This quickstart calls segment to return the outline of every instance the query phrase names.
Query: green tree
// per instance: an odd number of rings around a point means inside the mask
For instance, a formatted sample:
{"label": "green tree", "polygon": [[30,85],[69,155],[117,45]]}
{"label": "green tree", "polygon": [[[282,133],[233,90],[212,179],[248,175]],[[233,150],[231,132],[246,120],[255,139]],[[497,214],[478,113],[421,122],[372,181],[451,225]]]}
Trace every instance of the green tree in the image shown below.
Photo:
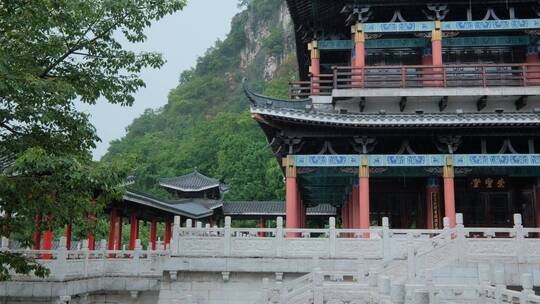
{"label": "green tree", "polygon": [[[132,94],[145,85],[138,75],[143,68],[158,68],[165,62],[160,54],[152,53],[136,53],[126,50],[118,39],[122,37],[132,43],[143,42],[146,38],[144,31],[154,21],[183,8],[186,0],[30,0],[8,1],[1,0],[0,5],[0,156],[0,206],[0,227],[6,227],[24,243],[30,242],[30,231],[35,225],[35,217],[41,214],[45,220],[41,221],[42,228],[57,228],[71,222],[88,223],[87,216],[98,212],[108,200],[118,198],[122,190],[118,187],[125,179],[129,162],[97,163],[91,161],[90,152],[98,138],[86,115],[76,110],[75,101],[94,104],[101,98],[114,104],[131,105],[134,99]],[[46,275],[46,271],[34,263],[19,256],[0,253],[0,280],[8,279],[8,268],[20,273],[34,272],[38,276]]]}

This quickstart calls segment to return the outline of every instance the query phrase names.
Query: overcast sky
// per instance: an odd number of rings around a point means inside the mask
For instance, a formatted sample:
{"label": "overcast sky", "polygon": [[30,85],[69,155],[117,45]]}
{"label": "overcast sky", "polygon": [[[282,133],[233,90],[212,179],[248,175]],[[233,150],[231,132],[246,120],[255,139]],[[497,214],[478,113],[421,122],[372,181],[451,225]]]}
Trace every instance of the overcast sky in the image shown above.
{"label": "overcast sky", "polygon": [[201,56],[218,38],[223,39],[229,31],[232,17],[239,11],[237,7],[238,0],[188,0],[188,5],[182,11],[156,22],[147,32],[148,39],[146,43],[126,47],[136,51],[156,51],[162,53],[167,62],[160,70],[144,70],[142,76],[147,86],[139,91],[135,96],[135,104],[131,107],[122,107],[101,102],[94,106],[79,105],[79,109],[91,115],[91,120],[97,129],[98,135],[102,140],[94,151],[94,158],[98,159],[107,152],[110,141],[120,138],[125,135],[125,128],[147,108],[158,108],[167,103],[168,92],[177,85],[181,71],[188,69],[195,64],[197,57]]}

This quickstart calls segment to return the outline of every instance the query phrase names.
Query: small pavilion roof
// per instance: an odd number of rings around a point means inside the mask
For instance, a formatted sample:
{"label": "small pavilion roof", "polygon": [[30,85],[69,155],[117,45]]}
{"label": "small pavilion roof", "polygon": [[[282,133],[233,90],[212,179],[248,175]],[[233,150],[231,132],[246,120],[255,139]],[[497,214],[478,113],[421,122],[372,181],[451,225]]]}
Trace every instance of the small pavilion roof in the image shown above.
{"label": "small pavilion roof", "polygon": [[195,219],[205,218],[213,214],[212,210],[194,200],[171,201],[167,201],[147,194],[130,189],[128,189],[124,196],[124,201],[126,201],[142,205],[175,215],[177,215]]}
{"label": "small pavilion roof", "polygon": [[[225,216],[286,216],[286,206],[285,202],[279,201],[232,201],[223,203],[223,212]],[[307,208],[307,216],[329,216],[336,215],[336,208],[328,204],[320,204],[315,207]]]}
{"label": "small pavilion roof", "polygon": [[163,187],[175,190],[186,192],[195,192],[202,191],[214,188],[220,188],[220,190],[224,191],[226,187],[223,183],[216,179],[208,177],[200,173],[196,170],[193,172],[183,176],[161,179],[158,184]]}

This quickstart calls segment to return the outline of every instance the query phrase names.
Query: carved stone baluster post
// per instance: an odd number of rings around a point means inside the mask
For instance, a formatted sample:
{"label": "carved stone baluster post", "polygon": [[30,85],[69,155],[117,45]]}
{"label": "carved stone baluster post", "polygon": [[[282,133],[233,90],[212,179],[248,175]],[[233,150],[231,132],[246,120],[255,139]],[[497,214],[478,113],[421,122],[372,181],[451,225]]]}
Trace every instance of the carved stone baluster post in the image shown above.
{"label": "carved stone baluster post", "polygon": [[533,275],[530,273],[523,273],[521,277],[521,284],[523,289],[522,292],[521,299],[520,303],[529,303],[528,300],[529,300],[529,296],[534,295],[535,295],[533,288]]}
{"label": "carved stone baluster post", "polygon": [[6,237],[2,236],[1,243],[0,252],[5,252],[9,251],[9,239]]}
{"label": "carved stone baluster post", "polygon": [[283,237],[283,219],[282,217],[278,217],[276,221],[277,227],[276,225],[275,240],[276,256],[278,257],[282,257],[282,251],[284,238]]}
{"label": "carved stone baluster post", "polygon": [[54,271],[54,276],[59,280],[64,280],[66,276],[66,271],[67,271],[66,267],[68,258],[67,239],[66,237],[60,237],[55,264],[57,264],[53,267]]}
{"label": "carved stone baluster post", "polygon": [[526,247],[525,249],[526,244],[524,238],[524,234],[522,222],[522,218],[521,214],[514,214],[513,218],[514,222],[513,231],[514,229],[514,235],[516,243],[515,247],[516,249],[517,258],[519,263],[524,263],[526,259]]}
{"label": "carved stone baluster post", "polygon": [[179,255],[180,251],[180,237],[181,221],[181,217],[179,216],[175,216],[174,219],[173,231],[172,235],[171,246],[171,254],[174,255]]}
{"label": "carved stone baluster post", "polygon": [[416,277],[416,254],[412,237],[412,233],[409,237],[409,241],[407,247],[407,274],[409,279],[412,279]]}
{"label": "carved stone baluster post", "polygon": [[224,239],[224,255],[226,256],[230,256],[231,252],[231,218],[232,217],[229,216],[225,217],[225,223],[224,234],[225,232]]}
{"label": "carved stone baluster post", "polygon": [[506,281],[505,277],[504,266],[502,265],[497,265],[497,267],[494,271],[494,281],[496,288],[495,295],[496,303],[503,303],[503,292],[506,288]]}
{"label": "carved stone baluster post", "polygon": [[444,217],[443,220],[443,233],[445,237],[447,240],[451,240],[452,239],[452,235],[450,225],[450,221],[448,217]]}
{"label": "carved stone baluster post", "polygon": [[336,254],[336,236],[337,234],[335,225],[336,225],[335,219],[334,217],[330,217],[329,222],[329,252],[330,258],[334,258]]}
{"label": "carved stone baluster post", "polygon": [[319,268],[318,270],[314,272],[313,282],[313,286],[314,304],[323,304],[324,302],[323,283],[324,277],[322,272]]}
{"label": "carved stone baluster post", "polygon": [[140,266],[140,260],[142,257],[142,244],[140,239],[136,239],[135,241],[135,245],[133,253],[133,257],[131,261],[133,265],[131,268],[134,273],[133,274],[137,276],[140,274],[141,267]]}
{"label": "carved stone baluster post", "polygon": [[[457,213],[456,216],[456,236],[458,247],[458,251],[456,252],[463,252],[463,254],[466,254],[466,245],[467,247],[466,240],[466,234],[464,230],[463,220],[463,216],[461,213]],[[460,258],[465,258],[461,255],[459,255]]]}
{"label": "carved stone baluster post", "polygon": [[385,261],[389,261],[392,257],[392,233],[389,226],[389,221],[388,217],[383,217],[382,222],[382,236],[383,256],[383,260]]}
{"label": "carved stone baluster post", "polygon": [[84,259],[84,275],[85,279],[88,275],[89,259],[90,252],[89,251],[89,244],[87,239],[83,239],[85,240],[82,240],[82,248],[81,250],[82,256]]}

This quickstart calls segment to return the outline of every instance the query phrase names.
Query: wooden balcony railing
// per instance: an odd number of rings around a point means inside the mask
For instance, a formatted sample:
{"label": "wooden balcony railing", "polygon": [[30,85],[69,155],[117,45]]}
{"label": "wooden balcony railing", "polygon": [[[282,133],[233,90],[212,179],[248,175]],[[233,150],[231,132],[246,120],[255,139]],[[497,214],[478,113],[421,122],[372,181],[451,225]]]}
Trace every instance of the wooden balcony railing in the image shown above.
{"label": "wooden balcony railing", "polygon": [[470,87],[519,87],[540,86],[540,64],[468,64],[458,65],[428,66],[424,65],[410,66],[377,66],[359,67],[347,66],[333,67],[333,74],[313,75],[311,81],[291,83],[289,92],[292,99],[305,98],[312,96],[329,96],[333,89],[377,89],[400,88],[447,88]]}

